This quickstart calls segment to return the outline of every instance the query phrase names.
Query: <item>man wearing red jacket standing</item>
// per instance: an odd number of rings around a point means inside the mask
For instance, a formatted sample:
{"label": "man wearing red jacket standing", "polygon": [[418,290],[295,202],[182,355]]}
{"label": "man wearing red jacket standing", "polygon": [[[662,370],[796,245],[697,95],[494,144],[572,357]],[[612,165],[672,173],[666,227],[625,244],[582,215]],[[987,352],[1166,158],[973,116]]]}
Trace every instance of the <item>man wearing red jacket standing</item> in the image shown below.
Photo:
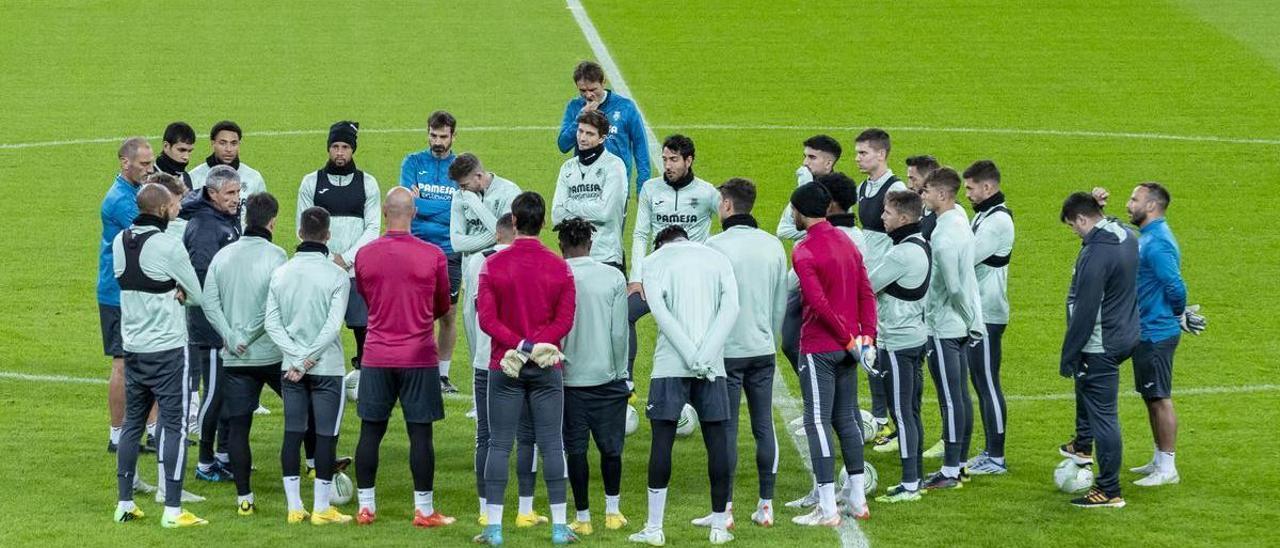
{"label": "man wearing red jacket standing", "polygon": [[793,263],[800,282],[803,309],[798,373],[803,396],[804,422],[814,471],[819,488],[819,503],[812,513],[793,518],[794,523],[811,526],[838,526],[841,520],[835,490],[834,451],[829,429],[834,426],[849,477],[839,498],[848,514],[858,519],[869,519],[864,490],[863,434],[858,418],[856,373],[859,363],[874,375],[874,346],[876,323],[875,299],[861,254],[850,238],[824,219],[832,196],[818,183],[807,183],[794,190],[790,200],[797,227],[808,235],[793,249]]}
{"label": "man wearing red jacket standing", "polygon": [[573,327],[575,308],[575,286],[569,264],[542,244],[537,237],[545,221],[546,208],[543,198],[535,192],[525,192],[514,198],[511,208],[517,235],[511,246],[487,258],[479,276],[477,311],[479,327],[491,337],[487,400],[490,443],[485,467],[487,524],[483,532],[474,539],[479,544],[502,545],[502,517],[511,448],[526,399],[534,427],[537,447],[543,458],[545,478],[552,516],[552,542],[559,545],[578,541],[576,536],[566,523],[566,471],[562,432],[563,410],[563,380],[559,345]]}
{"label": "man wearing red jacket standing", "polygon": [[376,514],[375,487],[379,447],[396,400],[400,400],[410,444],[409,462],[414,484],[415,526],[427,528],[452,524],[455,518],[442,515],[433,507],[434,455],[432,423],[444,418],[437,350],[433,334],[434,322],[450,310],[450,286],[445,255],[439,248],[415,238],[409,229],[416,212],[413,194],[406,188],[396,187],[388,193],[382,209],[388,229],[385,235],[361,248],[356,255],[355,278],[356,288],[368,303],[368,322],[359,387],[357,410],[362,422],[356,464],[359,510],[356,521],[364,526],[373,523]]}

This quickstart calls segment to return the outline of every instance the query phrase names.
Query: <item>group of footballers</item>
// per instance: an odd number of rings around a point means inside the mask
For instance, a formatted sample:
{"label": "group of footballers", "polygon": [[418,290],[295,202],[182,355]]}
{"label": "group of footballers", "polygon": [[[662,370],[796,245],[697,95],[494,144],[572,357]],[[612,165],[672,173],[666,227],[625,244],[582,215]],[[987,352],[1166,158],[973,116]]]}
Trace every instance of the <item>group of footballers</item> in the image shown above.
{"label": "group of footballers", "polygon": [[[884,503],[915,502],[927,491],[960,488],[971,474],[1004,475],[1007,411],[1000,383],[1001,340],[1010,316],[1006,287],[1015,229],[996,164],[982,159],[961,173],[926,155],[908,157],[906,182],[889,170],[890,136],[870,128],[853,140],[861,184],[835,169],[843,147],[826,134],[806,139],[795,186],[773,234],[758,228],[753,181],[734,177],[717,186],[694,175],[695,145],[686,135],[672,135],[662,142],[662,176],[649,179],[648,143],[635,104],[607,88],[600,65],[583,61],[573,72],[579,94],[567,106],[557,145],[573,155],[561,166],[551,203],[486,169],[476,154],[452,152],[458,122],[443,110],[428,118],[429,148],[405,157],[399,184],[384,195],[375,177],[355,167],[359,124],[341,120],[328,130],[328,162],[301,179],[295,214],[299,244],[292,257],[272,242],[279,206],[260,175],[239,160],[240,126],[220,121],[210,132],[213,154],[188,172],[196,134],[180,121],[167,127],[160,156],[143,138],[128,138],[119,149],[121,171],[104,199],[98,296],[105,350],[113,358],[111,451],[118,451],[119,522],[143,518],[133,492],[156,490],[165,528],[207,524],[181,506],[200,497],[182,489],[189,435],[199,432],[198,479],[235,482],[239,515],[255,514],[249,433],[264,385],[283,397],[285,434],[280,454],[289,523],[375,523],[378,450],[397,400],[407,427],[417,527],[440,527],[456,521],[434,508],[434,423],[444,418],[443,395],[458,391],[449,379],[459,304],[473,368],[478,543],[500,544],[512,445],[517,446],[518,527],[551,522],[553,543],[572,543],[591,533],[588,444],[594,438],[604,484],[606,529],[628,525],[619,508],[625,421],[635,391],[636,321],[651,313],[658,330],[644,412],[651,425],[647,522],[630,540],[660,547],[677,423],[691,405],[707,451],[711,514],[692,522],[709,529],[712,544],[730,542],[740,403],[745,395],[756,449],[759,494],[752,522],[770,527],[779,454],[772,413],[776,350],[780,346],[800,382],[805,433],[813,466],[813,490],[787,506],[812,509],[791,519],[802,526],[837,526],[843,516],[868,520],[863,443],[901,457],[901,479],[876,499]],[[1086,507],[1123,505],[1113,473],[1118,460],[1114,367],[1136,349],[1157,389],[1146,392],[1158,451],[1146,471],[1151,484],[1175,482],[1168,388],[1178,329],[1204,328],[1186,304],[1171,233],[1159,232],[1160,273],[1138,266],[1136,236],[1100,214],[1107,195],[1102,189],[1067,199],[1062,216],[1096,252],[1090,266],[1076,265],[1062,372],[1077,379],[1077,436],[1061,450],[1079,461],[1091,461],[1094,438],[1103,470],[1096,489],[1073,503]],[[334,475],[354,462],[336,453],[345,403],[342,325],[354,331],[360,430],[354,461],[359,512],[344,515],[330,501]],[[1127,209],[1144,234],[1162,221],[1169,193],[1156,183],[1136,189]],[[941,409],[942,439],[927,451],[921,417],[925,362]],[[1119,316],[1158,296],[1164,317],[1153,329],[1174,337],[1149,338],[1145,314],[1140,345]],[[535,461],[541,455],[551,519],[532,510]],[[637,184],[636,220],[629,257],[622,238],[633,173]],[[864,431],[857,400],[859,369],[871,389],[871,431]],[[138,453],[156,451],[159,484],[152,488],[137,473]],[[986,445],[970,459],[974,420],[969,384],[977,395]],[[549,220],[558,237],[559,255],[538,239]],[[310,512],[299,493],[302,476],[315,477]],[[941,469],[925,475],[922,460],[941,456]],[[973,208],[972,218],[956,201],[962,187]],[[566,487],[572,487],[576,512],[569,522]],[[789,269],[783,239],[796,241]],[[844,466],[836,473],[836,443]]]}

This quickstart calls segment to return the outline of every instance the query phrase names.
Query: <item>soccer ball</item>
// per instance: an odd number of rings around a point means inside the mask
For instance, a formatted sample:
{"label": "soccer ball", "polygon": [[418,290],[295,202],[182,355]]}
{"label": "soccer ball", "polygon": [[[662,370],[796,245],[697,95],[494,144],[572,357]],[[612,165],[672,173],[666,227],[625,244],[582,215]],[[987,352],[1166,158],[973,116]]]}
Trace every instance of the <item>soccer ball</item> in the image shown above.
{"label": "soccer ball", "polygon": [[871,412],[859,409],[861,424],[864,440],[864,444],[868,444],[874,441],[876,432],[878,430],[875,419]]}
{"label": "soccer ball", "polygon": [[330,501],[332,505],[343,505],[349,503],[354,492],[354,488],[353,483],[349,476],[342,472],[337,472],[332,479],[331,486]]}
{"label": "soccer ball", "polygon": [[1060,490],[1066,493],[1080,493],[1090,488],[1094,482],[1094,475],[1091,466],[1079,466],[1073,460],[1068,458],[1063,460],[1056,468],[1054,472],[1054,482]]}
{"label": "soccer ball", "polygon": [[691,405],[685,404],[677,421],[677,426],[676,433],[680,436],[688,436],[692,434],[698,423],[698,417],[696,412]]}
{"label": "soccer ball", "polygon": [[358,399],[358,390],[360,375],[360,370],[353,370],[346,375],[344,381],[344,386],[347,399],[354,404]]}
{"label": "soccer ball", "polygon": [[634,406],[628,405],[627,408],[625,422],[625,434],[629,436],[635,433],[638,429],[640,420],[638,413]]}
{"label": "soccer ball", "polygon": [[864,470],[865,494],[869,496],[873,494],[877,486],[878,478],[878,474],[874,466],[869,462],[864,462]]}

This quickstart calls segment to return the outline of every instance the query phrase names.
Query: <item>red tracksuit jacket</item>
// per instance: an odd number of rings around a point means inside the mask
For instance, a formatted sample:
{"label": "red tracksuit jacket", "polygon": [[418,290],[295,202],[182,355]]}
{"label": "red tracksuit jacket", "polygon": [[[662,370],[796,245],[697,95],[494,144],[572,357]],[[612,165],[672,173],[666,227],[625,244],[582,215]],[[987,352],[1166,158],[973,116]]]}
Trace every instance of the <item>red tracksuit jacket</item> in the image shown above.
{"label": "red tracksuit jacket", "polygon": [[804,239],[793,248],[793,264],[800,281],[803,304],[803,319],[800,341],[801,353],[810,354],[843,351],[854,336],[876,337],[877,320],[875,298],[861,254],[849,237],[826,221],[822,221],[808,228]]}
{"label": "red tracksuit jacket", "polygon": [[517,347],[522,340],[532,343],[550,343],[558,346],[572,328],[575,310],[575,287],[571,271],[566,261],[545,247],[538,239],[531,237],[518,237],[511,246],[486,259],[479,276],[477,311],[479,327],[491,337],[490,370],[500,370],[499,363],[506,351]]}

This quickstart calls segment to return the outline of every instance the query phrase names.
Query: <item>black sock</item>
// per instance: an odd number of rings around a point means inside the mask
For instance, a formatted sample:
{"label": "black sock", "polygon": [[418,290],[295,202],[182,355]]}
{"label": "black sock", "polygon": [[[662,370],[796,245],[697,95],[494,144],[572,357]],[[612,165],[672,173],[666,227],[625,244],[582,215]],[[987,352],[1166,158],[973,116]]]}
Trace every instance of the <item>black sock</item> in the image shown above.
{"label": "black sock", "polygon": [[432,491],[434,482],[435,461],[432,423],[406,423],[410,448],[410,465],[415,491]]}
{"label": "black sock", "polygon": [[305,435],[303,432],[292,432],[286,431],[284,435],[284,442],[281,449],[281,456],[282,476],[287,477],[300,476],[300,446]]}
{"label": "black sock", "polygon": [[250,477],[252,462],[251,449],[249,443],[249,433],[252,422],[252,413],[230,418],[228,426],[228,450],[231,468],[238,495],[243,496],[251,494]]}

